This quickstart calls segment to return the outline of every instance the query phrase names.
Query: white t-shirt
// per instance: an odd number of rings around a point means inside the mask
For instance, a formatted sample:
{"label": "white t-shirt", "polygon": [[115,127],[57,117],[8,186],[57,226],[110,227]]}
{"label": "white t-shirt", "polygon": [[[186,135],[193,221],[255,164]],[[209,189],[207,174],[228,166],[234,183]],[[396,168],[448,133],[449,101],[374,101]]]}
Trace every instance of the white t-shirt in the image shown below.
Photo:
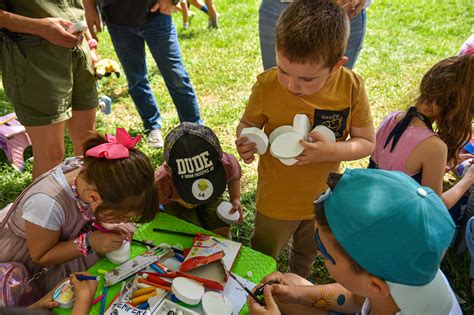
{"label": "white t-shirt", "polygon": [[[461,315],[463,314],[459,304],[455,296],[455,295],[450,286],[449,283],[443,273],[443,278],[447,285],[449,289],[451,295],[452,301],[452,308],[448,315]],[[366,299],[362,307],[361,314],[362,315],[370,315],[371,311],[371,307],[369,299]],[[403,313],[401,312],[397,312],[396,315],[403,315]],[[420,303],[422,302],[421,300]]]}
{"label": "white t-shirt", "polygon": [[[60,231],[65,222],[65,211],[55,199],[46,194],[41,193],[37,193],[32,195],[25,201],[22,209],[21,210],[23,214],[22,218],[32,223],[40,226],[43,228],[54,231]],[[70,197],[74,200],[74,196],[71,188],[67,181],[61,168],[57,168],[57,170],[52,174],[55,178],[67,192]]]}

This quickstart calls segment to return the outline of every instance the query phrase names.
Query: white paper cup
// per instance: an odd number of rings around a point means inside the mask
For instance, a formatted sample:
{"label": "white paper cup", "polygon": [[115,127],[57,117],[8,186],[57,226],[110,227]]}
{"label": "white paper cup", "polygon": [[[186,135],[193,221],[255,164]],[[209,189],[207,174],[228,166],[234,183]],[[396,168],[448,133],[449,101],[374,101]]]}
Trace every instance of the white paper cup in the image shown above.
{"label": "white paper cup", "polygon": [[233,206],[230,202],[224,201],[217,207],[217,215],[221,220],[230,225],[237,223],[240,217],[240,215],[238,211],[237,211],[233,213],[230,212]]}
{"label": "white paper cup", "polygon": [[124,263],[130,259],[130,242],[125,240],[121,247],[114,251],[106,254],[106,257],[113,263],[119,265]]}
{"label": "white paper cup", "polygon": [[272,155],[277,158],[282,159],[288,159],[296,157],[302,153],[304,149],[299,142],[302,138],[301,134],[294,132],[289,132],[291,133],[286,133],[279,136],[274,140],[271,146],[270,150]]}
{"label": "white paper cup", "polygon": [[298,132],[290,125],[285,125],[278,127],[271,132],[269,136],[269,143],[272,144],[275,138],[277,138],[279,135],[290,132]]}
{"label": "white paper cup", "polygon": [[251,127],[247,128],[243,128],[241,132],[240,137],[246,137],[248,140],[248,142],[252,143],[252,142],[256,144],[256,148],[257,154],[261,155],[265,153],[267,149],[268,145],[268,138],[264,132],[260,129],[255,127]]}
{"label": "white paper cup", "polygon": [[326,141],[332,142],[336,142],[336,138],[334,132],[330,129],[327,127],[323,125],[317,125],[312,131],[312,132],[316,132],[322,136]]}
{"label": "white paper cup", "polygon": [[233,312],[233,306],[232,302],[228,298],[221,294],[213,291],[209,291],[204,294],[202,298],[202,307],[205,315],[231,315]]}
{"label": "white paper cup", "polygon": [[307,115],[303,114],[298,114],[294,116],[293,123],[293,127],[301,136],[303,138],[306,140],[309,132],[311,129],[311,125]]}
{"label": "white paper cup", "polygon": [[194,280],[183,277],[178,277],[173,280],[171,289],[174,295],[181,301],[187,304],[192,305],[197,305],[201,300],[204,294],[204,288],[202,284]]}

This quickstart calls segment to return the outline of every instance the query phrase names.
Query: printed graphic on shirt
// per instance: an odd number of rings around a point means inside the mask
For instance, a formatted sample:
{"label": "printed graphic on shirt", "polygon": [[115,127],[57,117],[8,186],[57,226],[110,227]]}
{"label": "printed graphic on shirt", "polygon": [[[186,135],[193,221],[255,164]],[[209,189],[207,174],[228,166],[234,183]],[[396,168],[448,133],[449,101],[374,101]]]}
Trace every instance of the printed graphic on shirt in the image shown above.
{"label": "printed graphic on shirt", "polygon": [[342,137],[346,128],[348,116],[350,111],[349,107],[342,110],[328,110],[314,109],[314,123],[313,128],[319,125],[323,125],[327,127],[332,130],[335,134],[336,138]]}

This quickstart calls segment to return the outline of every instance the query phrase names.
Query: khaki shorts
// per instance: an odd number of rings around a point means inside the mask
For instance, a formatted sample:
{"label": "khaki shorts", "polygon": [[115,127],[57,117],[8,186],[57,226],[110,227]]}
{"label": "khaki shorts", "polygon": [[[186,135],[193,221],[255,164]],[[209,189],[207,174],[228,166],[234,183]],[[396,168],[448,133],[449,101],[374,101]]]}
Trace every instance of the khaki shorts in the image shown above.
{"label": "khaki shorts", "polygon": [[171,202],[170,204],[164,205],[165,212],[171,215],[191,223],[197,226],[203,227],[207,230],[212,231],[216,229],[229,226],[228,224],[219,219],[216,212],[219,205],[224,199],[220,197],[216,200],[210,203],[200,205],[194,208],[189,209],[183,206],[176,202]]}
{"label": "khaki shorts", "polygon": [[47,125],[64,121],[72,117],[72,111],[88,110],[97,107],[98,99],[90,52],[85,39],[80,48],[69,49],[53,45],[45,40],[36,38],[22,38],[16,42],[4,37],[0,43],[2,51],[2,77],[6,95],[12,103],[19,121],[26,126],[38,126]]}

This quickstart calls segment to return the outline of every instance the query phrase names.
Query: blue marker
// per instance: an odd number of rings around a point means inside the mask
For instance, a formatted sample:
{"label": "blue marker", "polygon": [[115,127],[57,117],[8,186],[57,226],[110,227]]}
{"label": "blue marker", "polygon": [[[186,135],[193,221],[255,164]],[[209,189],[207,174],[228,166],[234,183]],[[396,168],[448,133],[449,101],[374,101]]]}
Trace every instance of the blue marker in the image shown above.
{"label": "blue marker", "polygon": [[96,276],[92,276],[80,275],[76,275],[76,278],[81,281],[88,280],[92,280],[99,281],[100,279],[100,277]]}
{"label": "blue marker", "polygon": [[151,269],[152,269],[156,272],[162,274],[166,273],[160,269],[160,268],[153,264],[152,264],[150,265],[149,265]]}
{"label": "blue marker", "polygon": [[107,287],[104,287],[103,292],[103,296],[104,294],[102,301],[101,300],[100,310],[99,314],[102,315],[104,314],[105,306],[107,298],[107,295],[109,287],[105,286]]}
{"label": "blue marker", "polygon": [[149,307],[149,303],[147,302],[145,302],[137,306],[138,309],[147,309]]}

